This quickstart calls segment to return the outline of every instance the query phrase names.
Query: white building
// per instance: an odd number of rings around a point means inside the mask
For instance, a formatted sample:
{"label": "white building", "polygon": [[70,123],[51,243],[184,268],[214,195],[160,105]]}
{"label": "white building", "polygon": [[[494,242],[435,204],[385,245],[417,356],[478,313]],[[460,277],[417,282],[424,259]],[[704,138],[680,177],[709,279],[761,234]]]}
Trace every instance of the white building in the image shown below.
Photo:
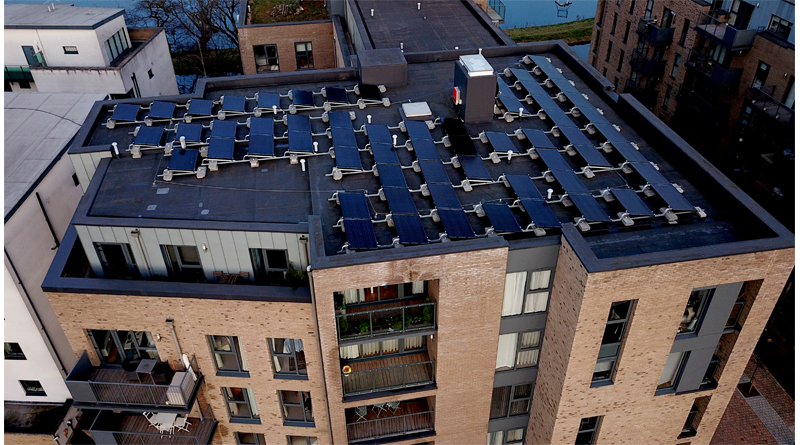
{"label": "white building", "polygon": [[111,98],[140,97],[179,94],[165,32],[160,28],[129,29],[124,21],[124,9],[112,8],[78,7],[65,5],[5,4],[4,9],[5,91],[74,92],[110,94]]}

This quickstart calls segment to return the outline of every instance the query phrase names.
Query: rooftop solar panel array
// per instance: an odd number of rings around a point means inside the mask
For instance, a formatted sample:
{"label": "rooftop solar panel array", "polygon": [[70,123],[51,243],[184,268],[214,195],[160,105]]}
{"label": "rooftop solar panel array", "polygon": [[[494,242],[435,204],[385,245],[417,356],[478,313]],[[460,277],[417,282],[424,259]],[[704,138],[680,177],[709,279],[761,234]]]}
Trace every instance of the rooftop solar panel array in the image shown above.
{"label": "rooftop solar panel array", "polygon": [[505,204],[488,202],[482,204],[483,209],[487,216],[493,228],[499,232],[521,232],[522,230],[509,207]]}
{"label": "rooftop solar panel array", "polygon": [[137,116],[140,109],[140,105],[130,104],[125,104],[121,103],[116,105],[112,114],[111,119],[117,121],[121,121],[134,122],[137,120]]}
{"label": "rooftop solar panel array", "polygon": [[611,191],[614,196],[620,203],[624,207],[626,212],[633,216],[653,216],[653,212],[649,209],[645,203],[634,190],[628,189],[611,189]]}
{"label": "rooftop solar panel array", "polygon": [[199,151],[196,149],[181,149],[173,151],[173,152],[168,165],[168,169],[173,171],[194,172],[196,169],[199,156]]}
{"label": "rooftop solar panel array", "polygon": [[233,160],[234,154],[234,140],[227,138],[216,138],[212,137],[209,142],[207,157],[209,159]]}
{"label": "rooftop solar panel array", "polygon": [[185,141],[190,142],[200,142],[203,128],[202,124],[195,124],[180,123],[176,124],[175,137],[175,141],[179,141],[182,136],[185,137]]}
{"label": "rooftop solar panel array", "polygon": [[171,102],[155,101],[151,104],[151,108],[148,114],[149,118],[162,119],[172,119],[176,105],[176,104]]}
{"label": "rooftop solar panel array", "polygon": [[514,153],[519,153],[518,149],[514,145],[506,134],[502,132],[497,132],[487,131],[485,133],[493,149],[497,152],[506,153],[510,151]]}
{"label": "rooftop solar panel array", "polygon": [[341,169],[362,170],[362,166],[356,140],[349,113],[341,111],[330,111],[328,115],[333,143],[336,163],[337,167]]}
{"label": "rooftop solar panel array", "polygon": [[229,121],[214,120],[212,123],[212,127],[211,138],[222,138],[235,139],[238,126],[238,123],[235,121]]}
{"label": "rooftop solar panel array", "polygon": [[372,221],[372,216],[366,196],[362,193],[348,192],[339,192],[338,197],[341,207],[343,218],[343,222],[349,246],[354,249],[374,249],[378,247],[377,240],[374,233]]}
{"label": "rooftop solar panel array", "polygon": [[163,127],[152,127],[140,126],[136,136],[134,139],[134,144],[137,145],[151,146],[156,147],[161,146],[162,141],[165,130]]}
{"label": "rooftop solar panel array", "polygon": [[280,95],[277,93],[270,93],[258,92],[257,108],[271,108],[275,107],[280,108]]}
{"label": "rooftop solar panel array", "polygon": [[271,137],[274,136],[274,122],[272,118],[261,118],[252,117],[250,120],[250,135],[267,135]]}
{"label": "rooftop solar panel array", "polygon": [[330,87],[326,87],[325,89],[327,101],[332,103],[345,104],[350,103],[347,96],[347,92],[344,88]]}
{"label": "rooftop solar panel array", "polygon": [[296,152],[313,152],[313,141],[311,129],[311,125],[309,116],[301,115],[295,115],[289,114],[287,117],[289,151]]}
{"label": "rooftop solar panel array", "polygon": [[480,156],[459,156],[459,162],[467,178],[473,180],[491,181],[492,177]]}
{"label": "rooftop solar panel array", "polygon": [[315,105],[312,91],[298,90],[292,90],[292,103],[296,105],[307,106],[313,106]]}
{"label": "rooftop solar panel array", "polygon": [[210,116],[212,113],[212,109],[214,104],[212,100],[198,99],[195,98],[190,100],[188,109],[187,114],[195,116]]}
{"label": "rooftop solar panel array", "polygon": [[241,112],[245,112],[245,102],[246,98],[244,96],[226,95],[224,97],[221,109],[224,111]]}
{"label": "rooftop solar panel array", "polygon": [[557,148],[543,131],[534,129],[522,128],[523,133],[535,149],[536,148],[550,148],[555,149]]}
{"label": "rooftop solar panel array", "polygon": [[506,179],[520,200],[520,203],[528,214],[535,226],[540,227],[560,227],[560,223],[553,212],[548,206],[541,194],[528,175],[505,175]]}
{"label": "rooftop solar panel array", "polygon": [[524,112],[528,112],[526,108],[519,100],[510,89],[508,85],[500,78],[497,78],[498,90],[498,98],[503,106],[509,113],[518,113],[520,108],[522,108]]}

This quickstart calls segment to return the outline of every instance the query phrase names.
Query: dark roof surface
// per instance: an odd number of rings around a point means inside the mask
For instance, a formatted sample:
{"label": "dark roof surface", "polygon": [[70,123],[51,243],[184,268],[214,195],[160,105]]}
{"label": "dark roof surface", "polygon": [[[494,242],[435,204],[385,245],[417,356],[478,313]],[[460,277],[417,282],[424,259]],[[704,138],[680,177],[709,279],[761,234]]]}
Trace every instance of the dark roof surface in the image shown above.
{"label": "dark roof surface", "polygon": [[11,29],[94,29],[116,17],[123,15],[126,10],[117,8],[79,7],[57,3],[55,10],[48,9],[48,4],[4,4],[4,27]]}
{"label": "dark roof surface", "polygon": [[6,434],[11,433],[18,433],[42,435],[51,435],[55,433],[64,417],[71,404],[71,400],[63,404],[33,403],[24,403],[4,402],[4,429]]}

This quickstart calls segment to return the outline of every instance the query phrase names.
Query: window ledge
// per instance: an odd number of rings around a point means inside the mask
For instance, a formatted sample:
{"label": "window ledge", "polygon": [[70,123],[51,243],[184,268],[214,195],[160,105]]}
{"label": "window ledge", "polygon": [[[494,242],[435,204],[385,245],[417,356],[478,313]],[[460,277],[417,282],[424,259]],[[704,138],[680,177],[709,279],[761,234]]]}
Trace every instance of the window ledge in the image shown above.
{"label": "window ledge", "polygon": [[595,381],[590,384],[590,388],[595,388],[614,385],[613,384],[615,383],[611,380],[605,380],[601,381]]}
{"label": "window ledge", "polygon": [[256,418],[240,418],[230,417],[229,423],[249,424],[261,424],[261,420]]}
{"label": "window ledge", "polygon": [[249,378],[250,376],[249,372],[227,371],[219,371],[219,369],[216,373],[216,376],[225,377],[238,377]]}
{"label": "window ledge", "polygon": [[680,434],[677,439],[682,439],[691,437],[695,437],[697,434],[697,432],[696,431],[692,431],[694,432],[682,433]]}
{"label": "window ledge", "polygon": [[293,374],[274,374],[274,379],[289,380],[305,380],[305,381],[309,380],[307,375]]}
{"label": "window ledge", "polygon": [[315,428],[315,422],[290,421],[286,420],[283,423],[284,426],[295,427],[300,427]]}
{"label": "window ledge", "polygon": [[3,359],[8,360],[26,360],[26,357],[19,357],[7,356]]}

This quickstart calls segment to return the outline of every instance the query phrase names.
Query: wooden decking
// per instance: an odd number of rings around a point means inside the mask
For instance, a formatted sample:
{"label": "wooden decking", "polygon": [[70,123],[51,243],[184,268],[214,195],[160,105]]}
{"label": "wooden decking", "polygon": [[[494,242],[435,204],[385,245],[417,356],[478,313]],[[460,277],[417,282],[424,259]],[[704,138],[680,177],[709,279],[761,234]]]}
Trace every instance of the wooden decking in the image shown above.
{"label": "wooden decking", "polygon": [[148,420],[142,415],[126,415],[121,418],[119,429],[113,432],[114,437],[119,445],[145,445],[156,444],[183,445],[210,444],[215,421],[208,419],[203,420],[193,417],[189,418],[188,432],[176,429],[174,434],[160,434],[156,428],[150,425]]}
{"label": "wooden decking", "polygon": [[380,411],[369,405],[366,420],[356,421],[355,409],[346,410],[348,441],[354,442],[434,430],[433,414],[430,410],[426,399],[417,399],[417,400],[401,403],[395,414],[390,411]]}
{"label": "wooden decking", "polygon": [[427,363],[430,359],[426,351],[422,353],[390,357],[383,359],[358,362],[351,365],[352,373],[344,378],[344,391],[345,395],[357,394],[386,389],[428,384],[433,382],[433,364]]}

